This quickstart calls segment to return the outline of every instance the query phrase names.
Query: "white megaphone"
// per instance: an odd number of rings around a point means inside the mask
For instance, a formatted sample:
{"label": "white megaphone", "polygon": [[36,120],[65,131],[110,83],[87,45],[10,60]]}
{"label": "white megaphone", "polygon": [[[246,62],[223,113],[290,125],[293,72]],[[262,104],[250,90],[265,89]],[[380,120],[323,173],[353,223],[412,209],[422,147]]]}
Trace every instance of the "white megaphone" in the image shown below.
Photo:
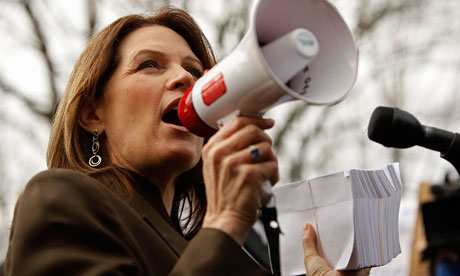
{"label": "white megaphone", "polygon": [[[333,6],[325,0],[260,0],[255,3],[252,13],[248,32],[234,51],[198,80],[188,90],[180,101],[178,109],[179,119],[188,130],[197,135],[207,137],[213,135],[225,122],[239,114],[249,116],[261,116],[272,107],[291,100],[303,100],[309,104],[328,105],[341,101],[351,89],[356,79],[358,66],[358,51],[351,33],[341,16]],[[266,207],[272,197],[271,184],[266,180],[262,185],[261,204]]]}
{"label": "white megaphone", "polygon": [[331,105],[343,100],[352,87],[356,79],[358,66],[358,51],[351,32],[335,7],[325,0],[258,0],[252,8],[249,30],[235,50],[203,76],[186,92],[179,105],[178,112],[182,124],[193,133],[200,136],[210,136],[229,119],[239,114],[251,116],[260,116],[270,108],[282,103],[293,100],[303,100],[309,104],[322,105]]}

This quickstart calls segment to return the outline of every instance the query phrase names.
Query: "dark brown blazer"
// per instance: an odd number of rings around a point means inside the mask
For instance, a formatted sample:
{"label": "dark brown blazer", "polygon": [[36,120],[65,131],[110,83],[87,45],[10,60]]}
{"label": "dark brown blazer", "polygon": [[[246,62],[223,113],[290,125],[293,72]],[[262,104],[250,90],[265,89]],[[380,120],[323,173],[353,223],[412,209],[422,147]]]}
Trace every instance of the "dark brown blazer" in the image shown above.
{"label": "dark brown blazer", "polygon": [[188,243],[174,228],[145,198],[135,191],[133,200],[130,204],[97,180],[77,172],[65,169],[52,169],[40,173],[31,179],[16,205],[5,266],[5,275],[35,276],[44,275],[270,275],[262,269],[224,232],[214,229],[203,229]]}

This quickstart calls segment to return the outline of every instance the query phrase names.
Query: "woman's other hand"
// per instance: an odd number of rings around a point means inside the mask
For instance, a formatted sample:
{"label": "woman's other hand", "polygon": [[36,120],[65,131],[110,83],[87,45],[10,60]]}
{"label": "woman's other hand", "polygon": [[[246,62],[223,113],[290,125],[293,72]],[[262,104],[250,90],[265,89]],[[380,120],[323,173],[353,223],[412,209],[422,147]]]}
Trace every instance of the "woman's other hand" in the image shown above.
{"label": "woman's other hand", "polygon": [[[274,125],[273,120],[260,118],[246,117],[241,116],[231,120],[214,135],[203,148],[203,174],[206,188],[207,204],[207,210],[202,227],[216,228],[226,232],[238,243],[242,245],[249,230],[257,218],[262,183],[266,180],[270,180],[273,186],[278,180],[278,165],[276,157],[272,150],[272,139],[263,131],[270,128]],[[260,151],[260,155],[251,153],[250,146],[254,146]]]}
{"label": "woman's other hand", "polygon": [[318,255],[316,244],[316,236],[315,232],[313,228],[310,224],[305,224],[303,238],[304,258],[306,271],[306,275],[313,276],[365,276],[370,274],[370,268],[365,268],[357,270],[336,271],[331,268],[324,258]]}

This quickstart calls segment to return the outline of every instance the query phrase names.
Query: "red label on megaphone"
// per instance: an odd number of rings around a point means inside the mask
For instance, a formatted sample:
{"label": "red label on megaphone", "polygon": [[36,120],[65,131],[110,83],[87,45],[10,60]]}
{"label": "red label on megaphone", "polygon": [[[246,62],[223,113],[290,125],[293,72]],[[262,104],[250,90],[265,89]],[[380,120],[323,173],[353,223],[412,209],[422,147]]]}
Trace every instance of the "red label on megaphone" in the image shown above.
{"label": "red label on megaphone", "polygon": [[203,86],[202,93],[203,102],[207,105],[209,106],[210,105],[219,98],[227,91],[224,79],[223,80],[223,75],[224,74],[220,73],[217,75],[207,83]]}

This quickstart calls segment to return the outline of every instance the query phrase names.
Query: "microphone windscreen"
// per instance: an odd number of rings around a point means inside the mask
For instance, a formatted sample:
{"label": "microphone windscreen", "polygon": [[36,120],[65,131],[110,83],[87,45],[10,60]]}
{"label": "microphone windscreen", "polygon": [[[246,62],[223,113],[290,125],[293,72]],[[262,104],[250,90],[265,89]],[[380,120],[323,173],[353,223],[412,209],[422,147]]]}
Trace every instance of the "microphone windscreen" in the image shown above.
{"label": "microphone windscreen", "polygon": [[378,106],[373,112],[370,119],[368,129],[368,136],[371,140],[382,144],[386,146],[392,146],[386,143],[387,137],[386,139],[387,134],[391,129],[393,118],[393,109],[388,107]]}
{"label": "microphone windscreen", "polygon": [[370,119],[368,129],[368,136],[371,140],[381,144],[387,147],[404,148],[411,147],[418,144],[423,137],[423,128],[417,119],[409,113],[400,109],[380,106],[375,109]]}

